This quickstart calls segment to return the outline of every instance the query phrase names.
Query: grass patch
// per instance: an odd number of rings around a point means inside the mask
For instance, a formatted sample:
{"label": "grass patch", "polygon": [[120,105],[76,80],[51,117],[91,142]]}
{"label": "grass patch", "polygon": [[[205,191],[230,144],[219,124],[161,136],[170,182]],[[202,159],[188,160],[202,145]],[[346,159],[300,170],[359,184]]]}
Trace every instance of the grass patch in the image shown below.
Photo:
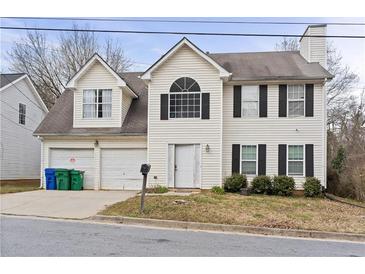
{"label": "grass patch", "polygon": [[0,192],[1,194],[12,193],[30,191],[39,189],[39,180],[24,180],[26,181],[19,180],[16,180],[12,181],[1,181],[0,184]]}
{"label": "grass patch", "polygon": [[[320,198],[292,197],[265,196],[261,195],[243,196],[236,194],[230,194],[220,195],[209,192],[204,192],[184,197],[178,196],[147,196],[145,203],[145,213],[141,215],[139,212],[140,197],[134,197],[122,202],[110,206],[100,213],[104,215],[124,216],[199,222],[212,223],[233,224],[292,229],[302,229],[341,232],[365,233],[365,209],[360,208]],[[187,203],[175,203],[176,200],[183,200]]]}

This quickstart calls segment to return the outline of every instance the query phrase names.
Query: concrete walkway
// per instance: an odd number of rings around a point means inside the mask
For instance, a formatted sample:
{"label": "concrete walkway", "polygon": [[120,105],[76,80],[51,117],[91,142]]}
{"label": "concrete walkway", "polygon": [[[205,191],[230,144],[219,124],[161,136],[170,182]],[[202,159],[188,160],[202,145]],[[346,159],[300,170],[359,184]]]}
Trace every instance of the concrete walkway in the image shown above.
{"label": "concrete walkway", "polygon": [[39,190],[37,191],[32,191],[0,195],[1,213],[17,215],[38,216],[44,217],[61,218],[84,219],[92,216],[96,214],[107,206],[127,199],[136,195],[137,191],[54,191]]}

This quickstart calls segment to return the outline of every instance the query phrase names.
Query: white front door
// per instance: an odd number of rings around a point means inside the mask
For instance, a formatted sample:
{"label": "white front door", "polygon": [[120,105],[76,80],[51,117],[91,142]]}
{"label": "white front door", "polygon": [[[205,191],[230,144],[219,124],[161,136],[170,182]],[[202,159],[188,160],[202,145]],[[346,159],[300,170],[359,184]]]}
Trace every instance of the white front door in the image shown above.
{"label": "white front door", "polygon": [[175,145],[175,188],[195,188],[199,187],[200,173],[200,154],[199,145],[187,145]]}
{"label": "white front door", "polygon": [[54,168],[58,168],[75,169],[85,171],[84,176],[84,189],[94,189],[94,149],[72,149],[54,148],[50,148],[50,163],[49,167]]}
{"label": "white front door", "polygon": [[147,159],[147,152],[145,148],[138,149],[140,148],[133,149],[122,148],[120,149],[101,149],[101,189],[112,190],[126,189],[127,190],[140,190],[142,185],[142,180],[143,178],[140,172],[141,164],[146,163]]}

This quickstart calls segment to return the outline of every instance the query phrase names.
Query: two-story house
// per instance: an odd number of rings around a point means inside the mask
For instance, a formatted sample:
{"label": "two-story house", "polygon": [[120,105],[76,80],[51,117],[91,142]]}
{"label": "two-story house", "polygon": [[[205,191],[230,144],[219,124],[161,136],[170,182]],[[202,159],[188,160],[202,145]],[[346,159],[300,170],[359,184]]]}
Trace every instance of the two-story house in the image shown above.
{"label": "two-story house", "polygon": [[163,185],[173,188],[200,188],[205,189],[222,184],[225,177],[237,172],[244,173],[251,179],[256,175],[289,175],[295,178],[299,189],[306,176],[316,176],[326,186],[326,81],[333,77],[326,69],[326,42],[324,37],[306,37],[326,34],[326,25],[309,26],[300,42],[300,52],[205,53],[185,37],[143,73],[126,73],[118,74],[96,53],[67,84],[67,88],[34,134],[42,138],[42,169],[49,167],[79,168],[86,171],[85,187],[91,189],[140,189],[142,178],[139,172],[140,164],[147,162],[152,166],[148,178],[149,185]]}
{"label": "two-story house", "polygon": [[18,73],[14,74],[0,74],[0,153],[1,157],[0,166],[0,181],[17,180],[39,180],[40,176],[41,148],[41,141],[32,134],[49,111],[42,100],[28,75],[23,73]]}

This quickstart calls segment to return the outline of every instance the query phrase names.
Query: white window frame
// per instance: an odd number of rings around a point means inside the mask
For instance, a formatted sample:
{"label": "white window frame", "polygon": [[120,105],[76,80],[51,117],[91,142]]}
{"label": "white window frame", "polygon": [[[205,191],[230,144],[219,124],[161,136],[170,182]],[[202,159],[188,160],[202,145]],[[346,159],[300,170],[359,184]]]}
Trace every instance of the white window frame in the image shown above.
{"label": "white window frame", "polygon": [[[25,125],[26,123],[26,105],[22,103],[19,103],[18,108],[19,118],[18,123],[22,125]],[[23,109],[23,112],[21,112],[21,105]],[[24,123],[21,122],[24,121]]]}
{"label": "white window frame", "polygon": [[[287,85],[287,117],[291,118],[304,117],[305,117],[306,99],[305,101],[306,91],[306,85],[304,84],[289,84],[291,85]],[[289,99],[289,86],[303,86],[304,98],[302,99]],[[290,115],[289,110],[289,102],[304,102],[303,107],[303,115]]]}
{"label": "white window frame", "polygon": [[[258,118],[259,116],[260,100],[260,96],[259,85],[242,85],[241,88],[241,117],[246,118]],[[244,103],[246,102],[257,102],[257,113],[254,115],[244,115]],[[257,90],[257,100],[244,100],[244,88],[247,87],[255,87]]]}
{"label": "white window frame", "polygon": [[[113,103],[112,105],[113,97],[112,99],[113,94],[113,90],[109,88],[97,88],[99,89],[93,88],[86,88],[88,89],[83,89],[82,106],[82,118],[85,119],[111,119],[112,117],[112,109]],[[103,105],[110,104],[111,107],[110,112],[110,116],[106,117],[98,117],[98,113],[99,105]],[[98,102],[99,92],[102,91],[110,91],[111,95],[110,97],[111,99],[110,103],[100,103]],[[97,102],[94,101],[93,103],[84,103],[85,90],[86,91],[91,91],[89,90],[96,91],[96,98]],[[95,115],[97,116],[91,117],[84,117],[84,106],[86,105],[94,105],[96,108]]]}
{"label": "white window frame", "polygon": [[[287,153],[286,157],[287,171],[287,176],[301,177],[305,176],[305,157],[306,159],[305,150],[305,144],[287,144]],[[289,160],[289,146],[302,146],[303,148],[303,160]],[[289,171],[289,162],[303,162],[303,169],[302,174],[290,174]]]}
{"label": "white window frame", "polygon": [[[255,174],[246,174],[245,172],[245,175],[250,176],[257,176],[258,172],[258,144],[240,144],[240,174],[242,174],[242,164],[244,161],[247,162],[254,162],[255,160],[256,165],[254,166],[256,166],[255,170]],[[242,154],[243,149],[241,148],[244,146],[255,146],[256,150],[256,159],[254,160],[244,160],[243,157],[243,152]]]}

